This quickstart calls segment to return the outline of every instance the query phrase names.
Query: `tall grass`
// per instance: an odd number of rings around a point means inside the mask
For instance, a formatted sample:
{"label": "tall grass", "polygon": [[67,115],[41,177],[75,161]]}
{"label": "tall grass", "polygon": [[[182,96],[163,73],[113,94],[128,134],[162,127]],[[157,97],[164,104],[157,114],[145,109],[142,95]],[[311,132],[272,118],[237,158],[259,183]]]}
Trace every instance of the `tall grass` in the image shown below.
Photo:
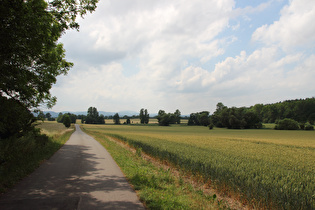
{"label": "tall grass", "polygon": [[[72,133],[73,129],[67,130],[62,124],[52,123],[51,122],[47,123],[45,122],[38,126],[39,128],[35,129],[34,131],[30,132],[19,138],[13,137],[6,139],[2,139],[0,142],[0,193],[4,192],[9,188],[10,188],[21,179],[29,174],[35,170],[43,161],[47,159],[55,153],[69,138]],[[40,128],[43,130],[41,134]]]}
{"label": "tall grass", "polygon": [[254,207],[259,208],[302,209],[315,209],[315,201],[315,132],[297,131],[278,131],[266,129],[262,130],[238,130],[216,129],[210,131],[206,128],[200,127],[190,127],[176,126],[163,128],[159,127],[109,126],[98,127],[94,126],[85,128],[120,139],[124,141],[148,154],[171,163],[194,174],[199,174],[213,183],[219,188],[223,186],[226,191],[231,191],[239,195],[241,199]]}

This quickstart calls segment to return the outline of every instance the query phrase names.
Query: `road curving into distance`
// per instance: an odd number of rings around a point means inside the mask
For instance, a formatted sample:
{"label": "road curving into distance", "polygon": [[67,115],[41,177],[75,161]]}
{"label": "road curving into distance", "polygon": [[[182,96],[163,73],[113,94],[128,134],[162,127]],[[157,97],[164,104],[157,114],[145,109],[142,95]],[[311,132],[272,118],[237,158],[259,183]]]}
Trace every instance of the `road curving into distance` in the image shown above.
{"label": "road curving into distance", "polygon": [[9,209],[81,209],[144,209],[143,205],[139,200],[135,192],[130,186],[120,169],[105,148],[93,138],[81,131],[80,126],[76,125],[76,130],[63,147],[29,176],[23,180],[7,193],[0,197],[0,209],[4,210]]}

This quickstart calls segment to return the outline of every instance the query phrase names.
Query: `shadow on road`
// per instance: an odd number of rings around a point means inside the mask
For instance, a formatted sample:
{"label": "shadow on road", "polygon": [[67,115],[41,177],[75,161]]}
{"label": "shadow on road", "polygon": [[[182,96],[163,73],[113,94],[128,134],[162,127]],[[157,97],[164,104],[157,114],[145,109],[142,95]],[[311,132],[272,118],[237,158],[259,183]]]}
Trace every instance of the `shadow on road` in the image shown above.
{"label": "shadow on road", "polygon": [[[144,209],[143,205],[139,202],[134,192],[120,171],[118,167],[113,161],[109,154],[103,154],[108,152],[92,138],[83,133],[86,136],[82,137],[82,132],[72,136],[69,141],[57,153],[44,163],[33,173],[23,180],[7,193],[0,197],[0,209]],[[118,168],[119,173],[115,172]]]}

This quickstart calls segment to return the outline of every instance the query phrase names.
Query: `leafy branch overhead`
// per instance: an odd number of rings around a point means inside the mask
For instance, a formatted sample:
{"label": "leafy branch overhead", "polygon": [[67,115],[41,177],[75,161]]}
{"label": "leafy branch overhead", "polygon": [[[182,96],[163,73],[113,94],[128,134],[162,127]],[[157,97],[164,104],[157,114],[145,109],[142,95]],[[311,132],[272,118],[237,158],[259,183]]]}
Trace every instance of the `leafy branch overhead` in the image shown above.
{"label": "leafy branch overhead", "polygon": [[[56,97],[52,96],[50,92],[52,85],[56,83],[56,77],[60,75],[65,75],[74,64],[65,60],[65,51],[62,44],[57,41],[67,29],[78,29],[79,25],[76,21],[77,15],[83,16],[88,12],[95,11],[97,0],[54,0],[50,1],[40,0],[2,0],[0,7],[0,33],[1,37],[0,48],[0,94],[3,102],[8,104],[13,101],[30,110],[37,108],[42,105],[46,105],[50,109],[56,102]],[[13,113],[12,109],[8,106],[3,105],[8,113]],[[0,119],[2,124],[7,124],[4,119]]]}
{"label": "leafy branch overhead", "polygon": [[87,13],[95,10],[97,1],[95,0],[88,1],[84,0],[77,1],[73,0],[56,0],[48,3],[43,0],[29,0],[25,1],[17,0],[6,0],[1,3],[0,11],[1,15],[1,23],[0,28],[1,34],[0,53],[1,76],[0,91],[2,97],[12,98],[23,103],[27,108],[37,107],[42,103],[47,104],[48,107],[52,107],[56,102],[56,98],[50,95],[50,89],[55,82],[57,75],[66,74],[74,64],[65,60],[65,51],[62,44],[58,43],[58,40],[64,31],[70,28],[78,29],[79,27],[76,18],[78,14],[82,16]]}
{"label": "leafy branch overhead", "polygon": [[92,12],[96,9],[96,5],[98,1],[99,0],[79,0],[81,1],[73,0],[54,0],[49,3],[48,9],[55,18],[60,25],[62,29],[67,29],[72,28],[79,29],[79,25],[76,21],[77,16],[79,15],[82,17],[88,13],[86,12]]}

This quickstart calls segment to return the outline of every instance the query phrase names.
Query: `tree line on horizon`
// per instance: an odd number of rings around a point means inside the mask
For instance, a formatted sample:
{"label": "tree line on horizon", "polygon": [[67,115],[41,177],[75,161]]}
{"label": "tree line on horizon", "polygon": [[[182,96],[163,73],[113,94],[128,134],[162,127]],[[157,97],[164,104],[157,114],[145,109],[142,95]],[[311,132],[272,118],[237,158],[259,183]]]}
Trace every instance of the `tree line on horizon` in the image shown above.
{"label": "tree line on horizon", "polygon": [[217,104],[216,110],[210,118],[210,124],[217,127],[236,128],[236,129],[243,128],[261,128],[263,123],[276,123],[277,125],[274,129],[301,129],[312,130],[315,120],[315,97],[303,99],[288,100],[281,102],[270,104],[262,105],[264,104],[257,104],[253,106],[249,107],[242,107],[238,108],[234,107],[229,108],[220,103]]}
{"label": "tree line on horizon", "polygon": [[[217,104],[216,109],[211,116],[210,111],[204,111],[190,114],[187,125],[208,126],[212,129],[214,127],[233,129],[258,129],[263,127],[263,123],[269,123],[284,124],[285,126],[276,125],[276,129],[286,129],[286,126],[290,129],[295,128],[307,129],[311,128],[315,121],[315,98],[308,98],[304,99],[289,100],[272,104],[259,104],[249,107],[227,107],[221,101]],[[75,122],[76,117],[81,120],[82,123],[91,124],[105,124],[105,119],[113,119],[114,124],[120,124],[120,119],[126,119],[125,124],[130,124],[130,119],[140,118],[140,124],[148,124],[150,119],[151,118],[155,118],[158,120],[158,124],[162,126],[167,126],[171,124],[181,124],[181,113],[178,109],[173,113],[167,113],[163,110],[159,110],[158,116],[150,117],[147,109],[142,108],[139,113],[139,115],[127,116],[120,117],[118,113],[113,116],[107,117],[109,116],[100,115],[95,107],[90,107],[87,112],[87,115],[83,115],[77,116],[67,112],[71,120],[71,124]],[[62,122],[63,116],[61,112],[57,119],[58,122]],[[290,119],[289,121],[284,119]]]}

